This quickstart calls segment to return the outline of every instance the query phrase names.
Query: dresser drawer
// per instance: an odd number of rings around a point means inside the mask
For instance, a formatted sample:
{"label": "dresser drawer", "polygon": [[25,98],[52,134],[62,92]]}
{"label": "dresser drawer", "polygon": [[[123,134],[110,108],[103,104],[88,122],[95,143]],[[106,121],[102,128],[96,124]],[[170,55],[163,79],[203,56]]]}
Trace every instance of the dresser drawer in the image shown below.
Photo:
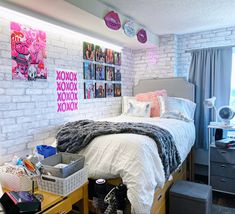
{"label": "dresser drawer", "polygon": [[211,147],[210,150],[211,148],[210,154],[211,152],[210,157],[211,161],[218,162],[233,164],[235,164],[235,149],[223,149],[215,147]]}
{"label": "dresser drawer", "polygon": [[225,177],[219,176],[211,176],[211,185],[213,189],[229,192],[231,192],[235,193],[235,179],[230,179]]}
{"label": "dresser drawer", "polygon": [[48,210],[42,213],[45,214],[65,214],[71,211],[72,209],[72,207],[71,200],[67,198],[67,199],[64,200],[54,206]]}
{"label": "dresser drawer", "polygon": [[225,163],[211,162],[210,169],[211,170],[210,173],[211,175],[224,176],[228,178],[232,178],[235,179],[235,165],[227,164]]}

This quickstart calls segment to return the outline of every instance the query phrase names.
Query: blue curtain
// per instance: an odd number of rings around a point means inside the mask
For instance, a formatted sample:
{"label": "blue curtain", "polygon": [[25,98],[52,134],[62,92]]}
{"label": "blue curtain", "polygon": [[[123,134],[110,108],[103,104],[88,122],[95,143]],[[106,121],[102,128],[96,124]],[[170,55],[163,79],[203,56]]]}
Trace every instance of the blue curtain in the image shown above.
{"label": "blue curtain", "polygon": [[197,106],[195,113],[196,139],[196,143],[195,141],[196,148],[208,149],[208,132],[207,127],[210,121],[215,121],[215,114],[204,105],[204,100],[213,96],[217,97],[216,98],[216,107],[218,108],[224,105],[228,105],[229,103],[230,95],[232,63],[232,47],[224,47],[222,48],[212,48],[196,50],[191,52],[192,57],[191,62],[189,74],[189,81],[195,85],[195,99]]}

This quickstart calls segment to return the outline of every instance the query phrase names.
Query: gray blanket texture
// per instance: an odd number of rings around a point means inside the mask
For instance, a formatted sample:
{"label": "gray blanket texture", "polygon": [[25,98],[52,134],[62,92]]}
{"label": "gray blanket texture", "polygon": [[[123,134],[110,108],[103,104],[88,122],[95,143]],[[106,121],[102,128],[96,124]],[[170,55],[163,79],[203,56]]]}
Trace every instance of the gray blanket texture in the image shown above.
{"label": "gray blanket texture", "polygon": [[64,125],[59,131],[56,136],[57,142],[57,150],[61,152],[67,152],[74,153],[78,152],[84,148],[96,137],[103,135],[113,134],[128,133],[143,135],[147,136],[151,138],[156,142],[158,150],[159,155],[162,161],[165,173],[166,179],[168,179],[170,174],[176,169],[181,162],[179,154],[175,145],[174,139],[170,133],[166,130],[156,126],[150,124],[144,123],[132,123],[126,122],[118,123],[103,121],[81,120],[74,122],[70,122]]}

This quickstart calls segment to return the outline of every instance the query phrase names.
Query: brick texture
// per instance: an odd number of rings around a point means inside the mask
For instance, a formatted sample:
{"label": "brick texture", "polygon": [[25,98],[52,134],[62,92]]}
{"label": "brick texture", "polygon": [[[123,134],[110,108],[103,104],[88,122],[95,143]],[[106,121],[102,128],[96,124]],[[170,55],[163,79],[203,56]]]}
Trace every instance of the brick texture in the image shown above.
{"label": "brick texture", "polygon": [[[33,82],[12,80],[11,70],[10,41],[10,21],[6,19],[1,19],[0,52],[0,145],[0,164],[6,161],[10,161],[15,154],[19,156],[28,154],[32,151],[33,147],[39,144],[49,144],[54,142],[56,133],[60,125],[68,121],[82,119],[82,118],[97,119],[104,117],[110,117],[120,114],[121,110],[121,97],[117,98],[110,98],[86,100],[83,99],[84,94],[83,87],[84,83],[83,76],[82,53],[82,42],[73,37],[65,36],[62,31],[60,35],[53,33],[53,28],[51,32],[47,32],[47,57],[46,64],[49,71],[49,75],[47,81],[37,81]],[[79,99],[79,110],[67,113],[57,113],[55,72],[55,68],[61,68],[74,70],[78,71]],[[122,76],[122,95],[131,95],[134,82],[134,73],[132,57],[133,52],[129,49],[124,49],[122,55],[122,64],[121,68]]]}
{"label": "brick texture", "polygon": [[229,28],[224,28],[206,31],[194,33],[179,35],[177,37],[178,42],[177,43],[177,75],[180,76],[188,77],[188,73],[190,65],[191,58],[191,54],[189,53],[185,53],[185,50],[187,50],[205,48],[211,47],[224,46],[235,45],[235,27],[227,27]]}

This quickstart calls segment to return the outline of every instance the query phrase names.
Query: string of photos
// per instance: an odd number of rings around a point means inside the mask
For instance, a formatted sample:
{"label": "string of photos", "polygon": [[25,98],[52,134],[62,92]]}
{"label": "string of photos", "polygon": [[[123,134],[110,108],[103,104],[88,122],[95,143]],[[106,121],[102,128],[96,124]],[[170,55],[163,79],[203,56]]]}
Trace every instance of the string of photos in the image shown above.
{"label": "string of photos", "polygon": [[99,98],[112,97],[121,97],[121,68],[120,70],[121,62],[121,52],[116,52],[110,49],[104,48],[100,46],[91,43],[85,42],[83,44],[83,66],[84,88],[84,98],[87,99]]}

